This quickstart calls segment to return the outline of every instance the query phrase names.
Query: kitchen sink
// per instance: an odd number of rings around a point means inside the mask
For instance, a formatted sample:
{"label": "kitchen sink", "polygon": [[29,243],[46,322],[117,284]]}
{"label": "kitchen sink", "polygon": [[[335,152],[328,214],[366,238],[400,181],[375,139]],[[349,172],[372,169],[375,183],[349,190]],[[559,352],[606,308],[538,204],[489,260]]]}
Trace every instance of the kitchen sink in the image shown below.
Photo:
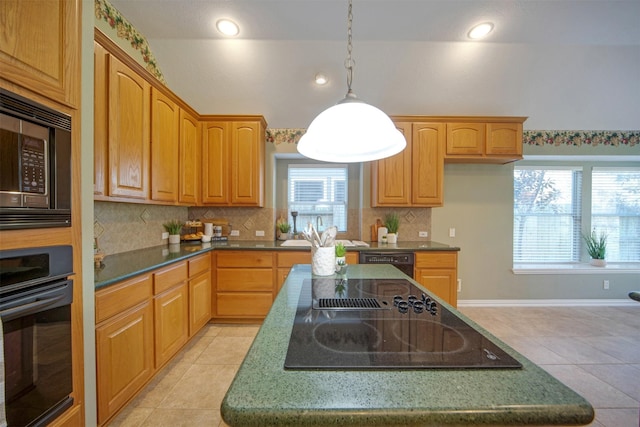
{"label": "kitchen sink", "polygon": [[289,246],[306,247],[310,247],[311,245],[310,241],[304,240],[286,240],[280,245],[283,246]]}

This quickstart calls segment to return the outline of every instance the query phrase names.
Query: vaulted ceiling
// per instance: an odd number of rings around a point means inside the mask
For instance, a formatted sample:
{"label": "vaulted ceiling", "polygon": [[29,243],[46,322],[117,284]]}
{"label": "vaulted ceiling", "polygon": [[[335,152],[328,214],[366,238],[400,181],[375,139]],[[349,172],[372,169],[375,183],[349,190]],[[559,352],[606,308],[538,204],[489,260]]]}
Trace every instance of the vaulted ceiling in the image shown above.
{"label": "vaulted ceiling", "polygon": [[[355,0],[353,6],[353,57],[355,61],[353,88],[358,96],[392,114],[496,114],[529,115],[528,107],[520,102],[525,96],[535,97],[541,83],[555,80],[548,68],[571,67],[579,74],[591,56],[613,51],[618,55],[625,52],[640,56],[640,0]],[[271,127],[304,127],[322,110],[343,98],[346,91],[346,72],[343,65],[346,55],[347,0],[109,0],[147,38],[170,88],[199,112],[205,114],[264,114]],[[472,25],[487,21],[493,22],[496,28],[484,41],[471,41],[465,36]],[[240,25],[240,34],[233,38],[224,37],[215,30],[215,21],[228,17]],[[329,84],[319,88],[312,81],[318,71],[329,77]],[[563,79],[572,80],[566,71],[559,71]],[[536,89],[526,88],[527,82],[535,83]],[[572,62],[562,65],[563,56]],[[589,76],[584,83],[593,87]],[[550,96],[559,89],[550,87]]]}

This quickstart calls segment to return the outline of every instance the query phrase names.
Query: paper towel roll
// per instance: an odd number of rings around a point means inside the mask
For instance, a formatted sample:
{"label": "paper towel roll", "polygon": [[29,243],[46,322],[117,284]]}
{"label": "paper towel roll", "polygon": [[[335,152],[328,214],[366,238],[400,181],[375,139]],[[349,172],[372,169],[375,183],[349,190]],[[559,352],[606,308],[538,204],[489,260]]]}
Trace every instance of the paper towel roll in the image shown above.
{"label": "paper towel roll", "polygon": [[207,236],[213,236],[213,223],[204,223],[204,234]]}

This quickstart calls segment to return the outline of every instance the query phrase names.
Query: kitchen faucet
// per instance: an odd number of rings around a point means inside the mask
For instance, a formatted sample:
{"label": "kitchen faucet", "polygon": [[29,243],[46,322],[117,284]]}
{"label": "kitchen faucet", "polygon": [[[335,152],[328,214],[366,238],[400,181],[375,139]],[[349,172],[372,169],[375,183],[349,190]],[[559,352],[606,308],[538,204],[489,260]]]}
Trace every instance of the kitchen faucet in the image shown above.
{"label": "kitchen faucet", "polygon": [[319,231],[320,226],[323,225],[322,217],[319,214],[316,218],[316,230]]}

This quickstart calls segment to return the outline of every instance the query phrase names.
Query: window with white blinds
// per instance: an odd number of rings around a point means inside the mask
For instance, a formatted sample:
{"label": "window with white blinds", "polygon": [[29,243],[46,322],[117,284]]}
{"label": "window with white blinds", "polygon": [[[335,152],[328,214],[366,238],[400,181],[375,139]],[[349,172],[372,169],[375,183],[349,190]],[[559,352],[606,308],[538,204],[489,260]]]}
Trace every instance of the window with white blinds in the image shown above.
{"label": "window with white blinds", "polygon": [[348,166],[332,164],[328,166],[312,164],[289,164],[288,169],[287,203],[289,212],[294,211],[298,212],[297,219],[298,229],[304,229],[309,222],[323,230],[328,226],[335,225],[339,232],[347,232],[348,180]]}
{"label": "window with white blinds", "polygon": [[522,166],[514,168],[514,210],[513,263],[550,263],[577,262],[580,258],[580,236],[582,217],[581,207],[582,173],[580,168],[566,167],[533,167]]}
{"label": "window with white blinds", "polygon": [[640,262],[640,168],[606,168],[594,167],[592,171],[591,227],[598,235],[603,231],[607,236],[607,247],[605,259],[609,262]]}

